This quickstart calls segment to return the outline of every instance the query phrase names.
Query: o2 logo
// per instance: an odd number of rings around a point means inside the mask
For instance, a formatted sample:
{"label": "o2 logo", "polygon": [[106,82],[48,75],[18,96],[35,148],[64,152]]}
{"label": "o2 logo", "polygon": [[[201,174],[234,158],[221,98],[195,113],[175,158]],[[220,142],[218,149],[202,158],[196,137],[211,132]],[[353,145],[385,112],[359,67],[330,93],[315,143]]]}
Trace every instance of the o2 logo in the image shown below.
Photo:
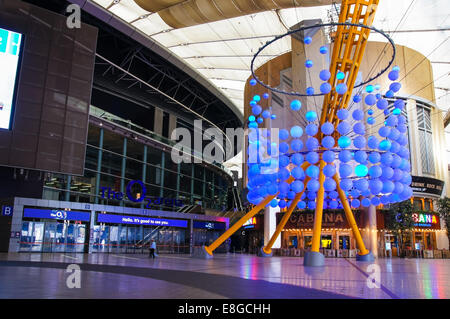
{"label": "o2 logo", "polygon": [[[178,199],[157,197],[147,196],[147,189],[142,181],[138,180],[132,180],[127,184],[126,191],[126,195],[129,200],[133,202],[138,203],[145,201],[146,203],[145,208],[150,209],[150,204],[157,205],[163,205],[171,207],[174,206],[180,207],[183,206],[183,201]],[[100,193],[102,198],[113,199],[121,201],[124,200],[124,194],[121,192],[117,192],[108,187],[101,187]],[[141,189],[138,193],[140,197],[135,197],[132,189],[135,184]]]}
{"label": "o2 logo", "polygon": [[54,218],[61,219],[65,219],[63,220],[67,219],[67,212],[65,211],[57,210],[53,210],[51,214],[50,212],[50,216]]}

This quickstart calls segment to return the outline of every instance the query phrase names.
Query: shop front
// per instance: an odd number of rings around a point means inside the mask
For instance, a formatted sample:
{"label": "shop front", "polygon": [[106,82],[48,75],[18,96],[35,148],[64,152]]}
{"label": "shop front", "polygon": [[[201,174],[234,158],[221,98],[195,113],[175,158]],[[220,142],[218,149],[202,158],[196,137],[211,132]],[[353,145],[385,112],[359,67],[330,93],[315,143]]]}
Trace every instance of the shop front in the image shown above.
{"label": "shop front", "polygon": [[24,208],[22,227],[20,234],[20,252],[75,252],[80,253],[87,252],[86,248],[88,241],[87,235],[89,232],[90,212],[76,211],[70,211],[54,209]]}
{"label": "shop front", "polygon": [[[198,215],[164,211],[91,204],[87,204],[59,201],[50,201],[15,197],[14,202],[8,251],[13,252],[79,253],[148,253],[150,244],[153,239],[156,243],[158,253],[190,254],[194,245],[209,244],[219,237],[228,227],[228,218],[213,216]],[[226,251],[225,247],[218,251]]]}
{"label": "shop front", "polygon": [[[196,248],[204,245],[207,246],[211,244],[221,235],[222,235],[226,228],[226,224],[223,222],[198,221],[197,221],[193,221],[193,244]],[[217,252],[226,252],[226,245],[223,244],[216,249]]]}
{"label": "shop front", "polygon": [[[324,255],[330,257],[343,257],[351,255],[356,252],[356,244],[351,231],[345,217],[345,212],[336,210],[330,211],[325,210],[323,215],[320,248]],[[313,232],[314,216],[314,211],[297,211],[292,213],[282,233],[281,242],[281,250],[291,250],[283,254],[295,254],[302,255],[302,252],[311,250]],[[359,211],[354,211],[355,219],[360,228],[362,224],[361,215]],[[277,213],[277,225],[281,220],[285,213]]]}

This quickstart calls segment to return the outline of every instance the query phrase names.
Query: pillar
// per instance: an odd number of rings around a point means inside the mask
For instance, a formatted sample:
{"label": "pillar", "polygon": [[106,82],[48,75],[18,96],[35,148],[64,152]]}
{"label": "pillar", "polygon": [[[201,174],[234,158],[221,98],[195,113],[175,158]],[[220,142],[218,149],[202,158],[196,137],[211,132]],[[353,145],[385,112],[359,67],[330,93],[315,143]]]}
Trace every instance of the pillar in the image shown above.
{"label": "pillar", "polygon": [[[271,238],[275,231],[277,226],[276,215],[276,214],[281,211],[279,207],[274,208],[269,205],[265,207],[264,216],[264,245],[266,246],[269,242],[270,238]],[[273,245],[272,248],[281,248],[281,239],[282,233],[280,233],[280,234]]]}
{"label": "pillar", "polygon": [[[123,145],[122,161],[121,166],[121,176],[120,187],[120,191],[123,195],[125,192],[125,180],[126,164],[127,144],[127,138],[125,137],[124,136]],[[120,206],[124,206],[124,201],[120,201]]]}
{"label": "pillar", "polygon": [[367,228],[369,229],[367,237],[368,239],[366,242],[369,250],[371,251],[374,257],[378,257],[378,246],[377,229],[377,225],[376,206],[372,205],[370,205],[367,211]]}
{"label": "pillar", "polygon": [[97,162],[97,170],[95,188],[95,204],[98,204],[98,200],[100,184],[100,180],[101,174],[100,176],[103,149],[104,129],[100,128],[99,140],[99,144]]}

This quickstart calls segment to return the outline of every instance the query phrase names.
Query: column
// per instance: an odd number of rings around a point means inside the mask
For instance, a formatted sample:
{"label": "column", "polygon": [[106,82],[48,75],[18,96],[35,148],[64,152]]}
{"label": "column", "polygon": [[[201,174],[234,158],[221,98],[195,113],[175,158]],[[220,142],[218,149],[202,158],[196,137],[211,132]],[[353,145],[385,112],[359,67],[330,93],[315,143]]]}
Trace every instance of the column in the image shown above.
{"label": "column", "polygon": [[[165,152],[162,152],[161,161],[161,182],[160,193],[160,197],[163,198],[164,194],[164,188],[163,190],[164,184],[164,180],[165,158]],[[161,210],[161,207],[160,208]]]}
{"label": "column", "polygon": [[195,175],[194,168],[195,170],[195,166],[192,162],[191,167],[191,184],[190,201],[191,205],[194,205],[194,181]]}
{"label": "column", "polygon": [[203,167],[203,181],[202,198],[202,205],[205,209],[206,208],[206,204],[205,200],[206,196],[206,169],[207,168]]}
{"label": "column", "polygon": [[181,163],[178,163],[177,166],[177,172],[176,189],[176,196],[177,200],[179,198],[180,184],[181,165]]}
{"label": "column", "polygon": [[[126,163],[127,145],[127,139],[128,138],[124,137],[123,144],[123,148],[121,170],[121,171],[120,192],[124,194],[125,192],[125,181]],[[124,201],[120,201],[120,206],[124,206]]]}
{"label": "column", "polygon": [[67,177],[66,190],[65,197],[65,201],[70,201],[70,189],[72,177],[73,176],[69,175]]}
{"label": "column", "polygon": [[99,142],[98,156],[97,167],[96,181],[95,188],[95,204],[98,204],[98,199],[100,184],[100,178],[101,166],[103,149],[104,129],[100,127]]}
{"label": "column", "polygon": [[378,257],[378,248],[377,227],[376,206],[372,205],[370,205],[365,211],[366,216],[365,231],[363,231],[366,245],[368,250],[371,251],[374,256],[374,257]]}
{"label": "column", "polygon": [[[280,210],[279,206],[274,208],[269,205],[265,207],[264,216],[264,243],[265,247],[268,244],[271,237],[274,233],[277,227],[276,216],[277,213],[281,211]],[[282,231],[274,243],[272,247],[273,248],[281,248],[281,241]]]}
{"label": "column", "polygon": [[[147,155],[148,149],[147,145],[144,145],[143,159],[142,174],[142,181],[145,185],[146,181],[146,173],[147,159]],[[142,202],[140,206],[142,207],[140,208],[144,208],[144,202]]]}

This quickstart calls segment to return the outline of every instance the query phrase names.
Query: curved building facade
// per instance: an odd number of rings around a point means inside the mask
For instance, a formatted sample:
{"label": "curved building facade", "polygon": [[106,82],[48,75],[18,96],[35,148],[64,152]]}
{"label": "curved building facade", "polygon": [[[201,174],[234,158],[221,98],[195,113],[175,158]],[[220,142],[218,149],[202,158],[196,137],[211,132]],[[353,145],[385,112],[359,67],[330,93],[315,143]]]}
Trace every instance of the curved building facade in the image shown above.
{"label": "curved building facade", "polygon": [[[65,4],[58,1],[3,1],[1,11],[8,27],[23,34],[25,40],[18,94],[19,101],[11,131],[4,134],[13,136],[8,163],[0,167],[2,195],[0,201],[2,205],[0,250],[15,252],[105,252],[146,253],[151,240],[156,240],[159,252],[178,253],[190,253],[194,247],[212,243],[228,226],[228,219],[222,216],[233,207],[233,175],[218,162],[202,153],[204,147],[212,143],[229,148],[230,141],[225,138],[221,141],[212,139],[206,129],[214,128],[225,134],[225,128],[239,128],[243,122],[232,103],[186,65],[168,56],[164,50],[133,30],[124,21],[107,19],[102,11],[90,9],[82,12],[82,27],[69,31],[59,28],[67,19],[57,13],[65,11]],[[200,147],[183,148],[190,163],[174,161],[172,154],[178,141],[172,132],[181,128],[200,137]],[[42,93],[45,97],[40,105],[40,117],[33,117],[22,125],[26,103],[22,101],[25,86],[34,81],[34,96]],[[20,150],[33,152],[32,135],[41,136],[36,147],[43,160],[30,160],[28,165],[25,156],[13,156]],[[63,165],[73,156],[64,157],[70,142],[77,144],[77,169]],[[14,136],[34,127],[40,128],[35,132],[27,132],[29,138],[18,143]],[[35,25],[26,24],[20,15],[31,15],[36,17]],[[52,56],[52,46],[57,47],[67,55]],[[78,117],[63,108],[88,111]],[[43,37],[40,45],[33,37],[36,33]],[[76,50],[83,36],[86,45]],[[85,96],[83,107],[77,94]],[[73,131],[77,125],[83,135]],[[91,63],[92,70],[81,68]],[[80,85],[81,77],[85,79],[84,87]],[[33,78],[40,72],[43,78]],[[218,251],[227,249],[224,244]],[[48,39],[42,36],[46,31]]]}

